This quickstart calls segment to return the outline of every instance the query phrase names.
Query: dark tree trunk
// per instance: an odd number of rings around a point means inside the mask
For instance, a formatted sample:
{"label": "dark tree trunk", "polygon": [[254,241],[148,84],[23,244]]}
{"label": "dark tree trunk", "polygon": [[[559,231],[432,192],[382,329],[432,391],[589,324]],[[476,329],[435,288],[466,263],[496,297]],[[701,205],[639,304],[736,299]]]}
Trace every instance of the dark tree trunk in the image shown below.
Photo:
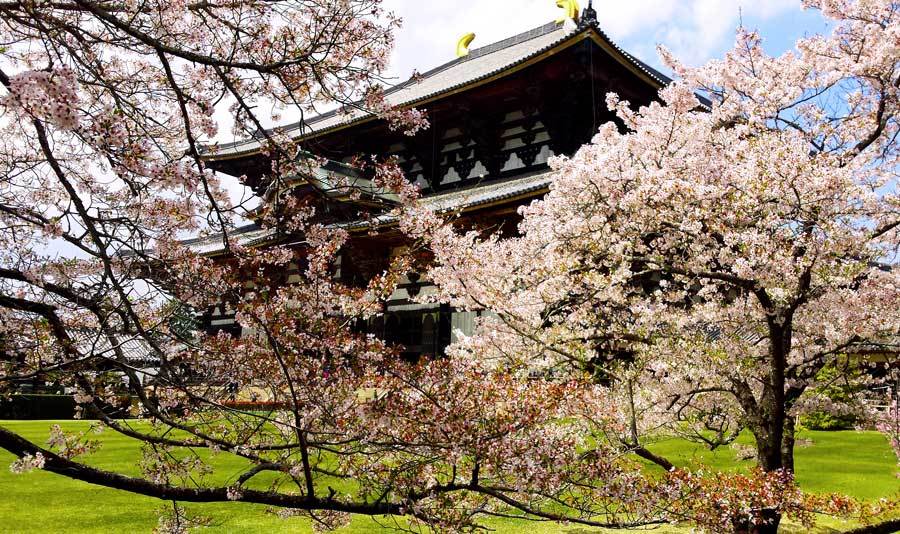
{"label": "dark tree trunk", "polygon": [[[784,469],[793,472],[794,468],[795,417],[786,415],[781,422],[780,432],[773,432],[776,421],[765,421],[769,425],[752,428],[757,443],[758,464],[764,471],[769,472]],[[734,522],[734,534],[776,534],[781,520],[781,513],[773,509],[758,511],[759,515],[755,523],[748,518]]]}
{"label": "dark tree trunk", "polygon": [[787,359],[791,349],[791,324],[778,324],[773,318],[769,321],[769,343],[768,380],[764,386],[759,405],[758,423],[753,430],[757,445],[759,466],[766,472],[787,469],[793,470],[794,420],[787,413],[785,393]]}
{"label": "dark tree trunk", "polygon": [[782,443],[783,439],[782,432],[773,432],[769,421],[766,421],[765,426],[757,429],[753,429],[754,436],[756,441],[758,466],[765,472],[772,472],[783,468]]}
{"label": "dark tree trunk", "polygon": [[794,457],[795,435],[795,417],[788,415],[785,419],[782,439],[781,452],[782,465],[783,469],[794,472]]}
{"label": "dark tree trunk", "polygon": [[[758,414],[754,414],[756,423],[750,426],[756,440],[758,464],[763,471],[770,472],[786,469],[792,472],[795,468],[793,459],[795,423],[794,418],[787,413],[785,390],[787,360],[791,350],[792,327],[789,318],[782,323],[777,322],[778,313],[769,315],[769,340],[768,381],[764,386],[758,407]],[[739,519],[734,522],[734,533],[739,534],[776,534],[781,520],[781,512],[775,509],[755,510],[756,517]]]}

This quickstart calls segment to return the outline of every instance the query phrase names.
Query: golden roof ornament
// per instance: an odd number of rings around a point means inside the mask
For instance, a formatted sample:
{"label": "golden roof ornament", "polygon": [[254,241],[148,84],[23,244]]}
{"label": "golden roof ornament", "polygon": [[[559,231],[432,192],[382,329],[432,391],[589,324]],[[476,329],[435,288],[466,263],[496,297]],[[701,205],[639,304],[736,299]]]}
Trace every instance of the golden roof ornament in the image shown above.
{"label": "golden roof ornament", "polygon": [[469,53],[469,46],[476,36],[475,33],[467,33],[459,39],[456,49],[456,57],[461,58],[467,56]]}
{"label": "golden roof ornament", "polygon": [[556,0],[556,6],[559,8],[564,10],[563,16],[556,20],[557,23],[561,23],[567,20],[578,21],[580,9],[576,0]]}

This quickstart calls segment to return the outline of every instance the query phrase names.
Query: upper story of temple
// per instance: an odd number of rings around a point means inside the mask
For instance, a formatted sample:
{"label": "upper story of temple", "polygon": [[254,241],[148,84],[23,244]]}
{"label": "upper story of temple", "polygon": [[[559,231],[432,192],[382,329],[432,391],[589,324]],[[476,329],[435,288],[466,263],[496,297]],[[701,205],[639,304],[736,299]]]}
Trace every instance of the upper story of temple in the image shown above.
{"label": "upper story of temple", "polygon": [[[307,153],[330,161],[322,168],[291,181],[289,187],[302,193],[305,187],[327,190],[334,176],[360,178],[347,164],[358,158],[395,156],[410,181],[420,185],[424,196],[441,206],[468,211],[518,202],[545,193],[548,179],[534,178],[546,172],[548,158],[554,155],[570,155],[590,140],[600,124],[615,119],[605,104],[606,93],[614,92],[637,107],[649,103],[670,79],[617,46],[598,26],[594,10],[590,7],[566,22],[553,22],[486,46],[463,51],[463,55],[384,91],[387,102],[393,106],[418,108],[427,118],[431,126],[411,136],[392,130],[388,122],[359,109],[340,108],[281,128]],[[272,181],[267,173],[271,166],[257,138],[214,146],[205,156],[208,167],[235,176],[245,176],[245,183],[264,199],[273,198]],[[334,197],[335,203],[348,200]]]}

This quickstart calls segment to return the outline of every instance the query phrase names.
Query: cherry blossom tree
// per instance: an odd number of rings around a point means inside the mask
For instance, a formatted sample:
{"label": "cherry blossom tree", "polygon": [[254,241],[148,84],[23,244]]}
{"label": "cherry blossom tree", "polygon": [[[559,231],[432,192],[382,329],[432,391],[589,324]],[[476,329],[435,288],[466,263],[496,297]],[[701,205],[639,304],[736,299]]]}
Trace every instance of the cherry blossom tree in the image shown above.
{"label": "cherry blossom tree", "polygon": [[[555,178],[546,197],[522,208],[518,236],[504,239],[485,230],[464,232],[410,204],[405,217],[405,230],[435,252],[435,264],[428,275],[441,289],[436,297],[462,309],[490,310],[477,332],[451,348],[450,353],[557,373],[588,371],[609,386],[622,425],[606,438],[669,469],[672,465],[643,446],[656,433],[686,435],[715,446],[732,441],[744,427],[753,434],[759,467],[766,473],[792,472],[796,416],[826,403],[813,394],[826,368],[848,377],[871,364],[859,349],[885,351],[889,368],[898,366],[896,347],[900,325],[898,153],[900,7],[893,0],[808,0],[803,3],[833,21],[833,33],[801,39],[794,50],[775,58],[766,54],[757,33],[740,29],[734,48],[723,58],[694,69],[660,50],[679,80],[660,91],[659,101],[637,110],[611,93],[606,100],[618,119],[602,126],[593,140],[570,158],[554,158]],[[778,513],[771,513],[770,529],[778,526]]]}
{"label": "cherry blossom tree", "polygon": [[[400,359],[400,348],[355,331],[353,325],[378,313],[412,260],[402,256],[361,287],[341,283],[333,277],[334,259],[349,235],[317,218],[316,203],[285,202],[262,216],[261,223],[290,238],[292,246],[243,247],[232,232],[247,206],[231,201],[224,182],[204,165],[203,145],[213,147],[221,123],[233,122],[234,135],[258,138],[271,162],[270,176],[276,188],[316,161],[297,157],[300,147],[280,129],[264,129],[284,111],[308,113],[322,106],[339,105],[376,114],[408,134],[428,125],[420,112],[386,106],[379,85],[397,21],[374,0],[318,0],[215,2],[65,0],[0,2],[0,166],[0,333],[4,357],[0,365],[0,395],[10,395],[20,380],[55,382],[71,390],[82,411],[99,419],[95,429],[116,431],[143,443],[140,477],[99,469],[80,457],[102,446],[92,432],[70,433],[54,426],[46,444],[33,443],[0,425],[0,446],[19,458],[9,467],[20,474],[35,469],[176,503],[159,529],[182,532],[190,520],[178,503],[227,501],[266,504],[284,516],[304,515],[324,530],[339,527],[353,514],[394,517],[398,528],[428,526],[441,531],[472,530],[483,516],[499,515],[617,527],[693,519],[710,528],[730,519],[734,510],[694,498],[710,481],[680,472],[648,478],[616,448],[592,441],[599,429],[618,426],[606,390],[584,375],[532,381],[525,366],[499,367],[462,355],[412,365]],[[207,335],[189,327],[190,310],[207,310],[225,299],[233,302],[246,336]],[[801,513],[807,507],[789,482],[762,473],[750,476],[760,500]],[[214,466],[198,449],[241,457],[247,468],[223,484],[212,481]],[[201,257],[178,238],[217,235],[227,253],[223,261]],[[417,195],[394,166],[377,165],[375,182],[412,200]],[[234,382],[251,386],[267,398],[267,409],[248,410],[232,402]],[[138,423],[112,416],[123,392],[137,401]],[[135,343],[160,362],[155,370],[139,369],[128,357]],[[276,275],[292,263],[301,266],[298,281],[288,284]]]}

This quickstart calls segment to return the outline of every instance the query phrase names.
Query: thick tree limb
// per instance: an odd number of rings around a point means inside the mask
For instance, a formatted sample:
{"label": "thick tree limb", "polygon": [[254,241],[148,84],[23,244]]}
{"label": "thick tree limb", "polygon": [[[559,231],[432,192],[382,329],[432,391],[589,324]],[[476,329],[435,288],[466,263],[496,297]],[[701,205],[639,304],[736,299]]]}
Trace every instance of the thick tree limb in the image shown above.
{"label": "thick tree limb", "polygon": [[3,427],[0,427],[0,447],[19,457],[40,453],[45,459],[43,470],[97,485],[122,490],[163,500],[173,500],[187,502],[224,502],[233,501],[272,505],[279,507],[306,510],[328,510],[366,515],[398,515],[403,513],[403,505],[396,503],[384,503],[347,502],[331,498],[323,499],[302,495],[258,491],[246,489],[239,492],[236,498],[228,499],[229,489],[225,487],[209,488],[188,488],[155,483],[141,478],[133,477],[98,469],[63,458],[46,449],[37,446]]}
{"label": "thick tree limb", "polygon": [[632,452],[638,456],[653,463],[658,465],[667,471],[670,471],[675,468],[674,464],[665,458],[657,455],[642,446],[639,446],[632,449]]}
{"label": "thick tree limb", "polygon": [[846,531],[846,534],[890,534],[900,532],[900,518],[891,520],[880,523],[866,526]]}

